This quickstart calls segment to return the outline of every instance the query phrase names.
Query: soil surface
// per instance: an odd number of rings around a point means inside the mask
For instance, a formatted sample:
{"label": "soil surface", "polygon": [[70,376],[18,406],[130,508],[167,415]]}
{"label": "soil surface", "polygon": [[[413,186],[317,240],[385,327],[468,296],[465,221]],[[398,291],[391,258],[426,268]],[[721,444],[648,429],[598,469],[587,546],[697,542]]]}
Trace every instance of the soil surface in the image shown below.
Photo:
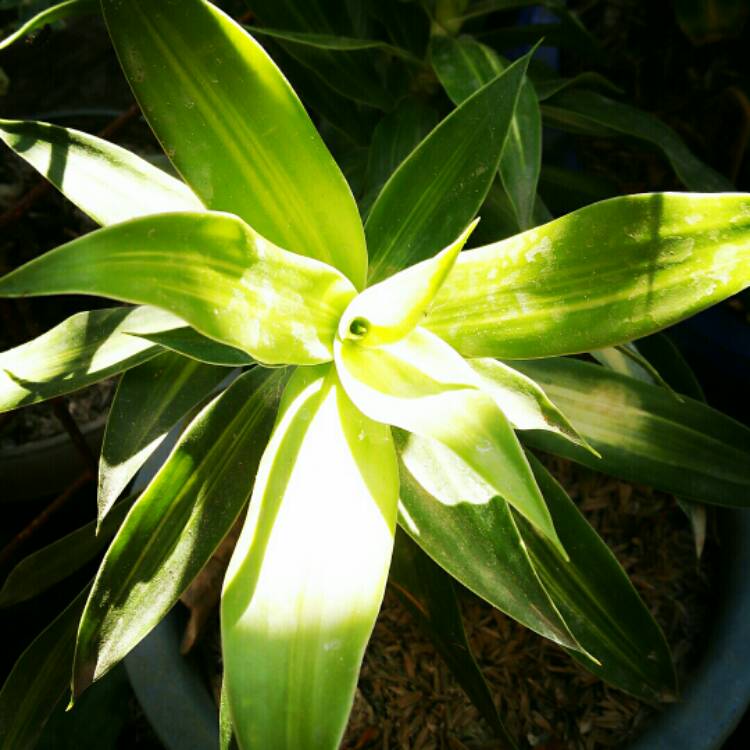
{"label": "soil surface", "polygon": [[[502,719],[513,736],[528,746],[550,750],[588,750],[623,745],[645,727],[658,710],[618,690],[609,687],[574,662],[561,648],[525,628],[463,589],[459,591],[467,634]],[[710,541],[700,563],[696,559],[692,535],[687,520],[671,496],[615,480],[559,459],[549,459],[549,466],[615,554],[667,636],[681,682],[688,680],[691,666],[700,652],[700,641],[710,615],[710,576],[715,549]],[[431,643],[407,613],[394,592],[389,590],[364,660],[356,701],[343,747],[347,750],[403,749],[420,750],[481,750],[502,747],[437,655]]]}

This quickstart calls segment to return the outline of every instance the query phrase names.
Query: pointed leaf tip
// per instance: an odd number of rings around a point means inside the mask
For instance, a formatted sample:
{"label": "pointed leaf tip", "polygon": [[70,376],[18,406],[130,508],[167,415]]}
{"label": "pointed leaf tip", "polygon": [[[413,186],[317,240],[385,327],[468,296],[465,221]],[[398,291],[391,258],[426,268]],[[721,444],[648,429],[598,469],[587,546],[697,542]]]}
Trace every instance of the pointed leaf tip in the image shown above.
{"label": "pointed leaf tip", "polygon": [[353,339],[368,347],[392,343],[404,337],[421,321],[429,306],[453,267],[459,254],[479,221],[477,217],[454,241],[434,257],[417,264],[365,290],[350,303],[339,324],[338,335],[342,340]]}

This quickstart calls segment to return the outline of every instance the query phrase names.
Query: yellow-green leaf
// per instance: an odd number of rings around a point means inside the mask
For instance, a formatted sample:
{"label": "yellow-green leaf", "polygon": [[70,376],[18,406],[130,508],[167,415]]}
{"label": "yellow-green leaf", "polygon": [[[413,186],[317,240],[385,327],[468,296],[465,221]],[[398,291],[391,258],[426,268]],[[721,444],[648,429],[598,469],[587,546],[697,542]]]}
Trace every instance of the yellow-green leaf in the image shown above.
{"label": "yellow-green leaf", "polygon": [[173,211],[202,211],[204,206],[188,186],[129,151],[102,139],[82,132],[40,122],[0,120],[0,139],[24,159],[80,209],[99,224],[107,225],[150,214]]}
{"label": "yellow-green leaf", "polygon": [[619,197],[588,206],[542,226],[506,240],[462,253],[437,295],[424,325],[468,357],[533,358],[590,351],[641,337],[679,321],[743,289],[750,284],[750,195],[665,193]]}
{"label": "yellow-green leaf", "polygon": [[437,292],[452,268],[461,250],[479,220],[475,220],[455,241],[433,258],[421,262],[379,283],[369,287],[352,300],[341,319],[337,334],[343,339],[355,339],[363,346],[375,346],[394,342],[406,335],[420,323]]}
{"label": "yellow-green leaf", "polygon": [[0,296],[49,295],[71,293],[95,294],[132,302],[152,304],[175,313],[201,333],[249,353],[256,360],[271,364],[314,364],[332,359],[332,343],[341,313],[355,293],[354,287],[339,271],[323,263],[282,250],[264,239],[235,216],[213,212],[164,214],[138,219],[101,229],[55,249],[0,279]]}
{"label": "yellow-green leaf", "polygon": [[226,690],[236,736],[242,749],[268,748],[276,750],[333,750],[338,749],[351,706],[362,658],[382,599],[392,548],[398,497],[398,470],[390,429],[367,418],[349,401],[332,365],[299,369],[290,382],[282,400],[278,421],[260,466],[246,522],[227,573],[222,600],[222,635]]}
{"label": "yellow-green leaf", "polygon": [[34,339],[0,354],[0,412],[63,395],[104,379],[137,365],[164,351],[156,344],[128,333],[143,334],[168,330],[184,326],[184,322],[170,313],[149,307],[120,307],[95,310],[76,314]]}
{"label": "yellow-green leaf", "polygon": [[270,241],[291,251],[326,262],[340,269],[360,289],[366,279],[367,259],[363,230],[351,190],[293,90],[266,52],[242,27],[206,0],[182,0],[178,3],[143,0],[101,0],[105,19],[120,62],[148,121],[172,162],[208,208],[235,213]]}
{"label": "yellow-green leaf", "polygon": [[439,441],[456,453],[493,487],[494,491],[520,510],[541,533],[557,542],[557,537],[546,506],[513,430],[494,400],[480,389],[478,376],[458,354],[437,337],[418,327],[398,342],[380,347],[363,347],[355,340],[335,341],[335,362],[344,387],[358,408],[371,418]]}

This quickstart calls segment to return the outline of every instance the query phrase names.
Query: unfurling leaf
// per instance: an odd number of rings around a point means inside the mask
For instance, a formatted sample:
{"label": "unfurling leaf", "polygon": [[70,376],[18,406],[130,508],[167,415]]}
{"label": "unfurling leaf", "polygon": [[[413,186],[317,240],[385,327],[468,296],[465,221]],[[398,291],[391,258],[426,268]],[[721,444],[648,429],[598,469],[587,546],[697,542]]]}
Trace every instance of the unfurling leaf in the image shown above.
{"label": "unfurling leaf", "polygon": [[421,328],[416,328],[407,336],[394,344],[371,348],[361,346],[354,340],[335,341],[336,366],[345,389],[358,408],[371,418],[440,441],[463,459],[501,496],[516,507],[545,535],[556,541],[556,535],[543,499],[513,430],[494,400],[480,389],[477,375],[459,355],[440,339]]}

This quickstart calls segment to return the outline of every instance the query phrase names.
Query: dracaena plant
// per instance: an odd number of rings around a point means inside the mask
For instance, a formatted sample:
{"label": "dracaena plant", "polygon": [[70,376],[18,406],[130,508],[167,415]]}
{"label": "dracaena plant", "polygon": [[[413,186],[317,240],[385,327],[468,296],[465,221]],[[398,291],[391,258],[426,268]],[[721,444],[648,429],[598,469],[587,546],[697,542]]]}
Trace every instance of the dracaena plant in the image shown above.
{"label": "dracaena plant", "polygon": [[[0,694],[0,747],[29,746],[72,672],[73,698],[118,663],[169,611],[250,502],[220,602],[224,682],[222,743],[234,732],[241,748],[336,748],[345,729],[361,662],[391,570],[474,700],[500,736],[505,732],[451,614],[457,612],[448,574],[525,625],[560,644],[598,676],[650,702],[676,690],[671,659],[662,634],[608,549],[523,442],[707,503],[744,506],[750,484],[748,430],[703,404],[568,355],[611,347],[650,334],[735,293],[750,283],[750,197],[742,194],[647,194],[601,202],[509,238],[463,251],[498,169],[510,185],[513,166],[502,161],[526,81],[528,56],[503,69],[466,97],[407,156],[372,201],[364,224],[346,181],[287,80],[252,35],[207,1],[102,0],[101,9],[120,62],[146,118],[181,178],[162,172],[132,153],[84,133],[36,122],[0,120],[0,137],[103,227],[49,252],[0,278],[2,296],[92,294],[135,304],[79,313],[38,338],[0,355],[0,407],[6,410],[60,395],[123,371],[101,450],[98,505],[99,534],[114,535],[94,581],[21,657]],[[184,428],[172,452],[137,499],[116,501],[166,433],[184,417]],[[22,562],[0,592],[5,606],[29,597]]]}

